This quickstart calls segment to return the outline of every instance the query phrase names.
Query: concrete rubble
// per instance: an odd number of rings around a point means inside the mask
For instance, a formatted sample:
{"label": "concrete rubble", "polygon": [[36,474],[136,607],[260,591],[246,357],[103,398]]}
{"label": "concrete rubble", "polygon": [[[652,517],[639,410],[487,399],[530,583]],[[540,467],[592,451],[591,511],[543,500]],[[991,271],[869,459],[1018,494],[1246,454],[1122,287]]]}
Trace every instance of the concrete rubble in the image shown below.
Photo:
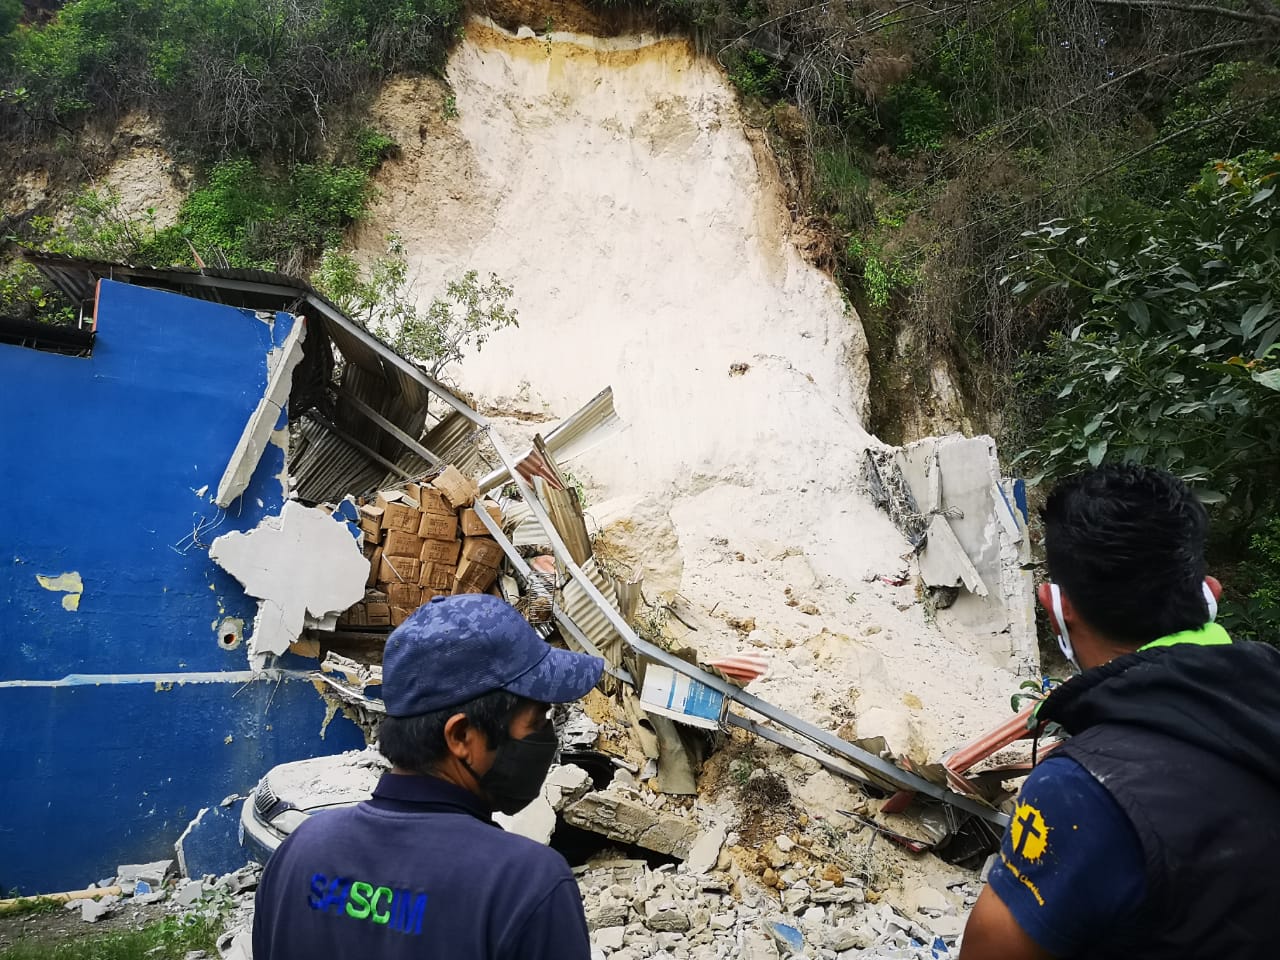
{"label": "concrete rubble", "polygon": [[[832,881],[810,878],[791,888],[797,894],[778,903],[770,892],[735,869],[712,876],[699,876],[682,867],[666,866],[653,870],[641,860],[602,860],[577,869],[593,947],[612,960],[639,960],[660,955],[682,960],[726,960],[730,958],[830,960],[951,957],[955,954],[923,914],[910,917],[883,903],[866,903],[866,891],[861,880]],[[920,896],[936,906],[947,898],[940,891],[928,891]]]}

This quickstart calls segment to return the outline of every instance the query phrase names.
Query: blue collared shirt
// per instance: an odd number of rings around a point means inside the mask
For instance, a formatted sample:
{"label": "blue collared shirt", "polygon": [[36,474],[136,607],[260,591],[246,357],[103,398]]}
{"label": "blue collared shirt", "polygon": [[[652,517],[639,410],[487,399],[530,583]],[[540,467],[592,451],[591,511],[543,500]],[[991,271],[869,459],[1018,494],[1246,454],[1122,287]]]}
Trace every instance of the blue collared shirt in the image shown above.
{"label": "blue collared shirt", "polygon": [[549,848],[499,828],[474,795],[439,778],[384,774],[370,799],[354,807],[315,814],[287,838],[268,863],[257,894],[253,934],[254,960],[313,960],[326,957],[383,960],[439,958],[465,960],[587,960],[591,952],[579,889],[564,857]]}

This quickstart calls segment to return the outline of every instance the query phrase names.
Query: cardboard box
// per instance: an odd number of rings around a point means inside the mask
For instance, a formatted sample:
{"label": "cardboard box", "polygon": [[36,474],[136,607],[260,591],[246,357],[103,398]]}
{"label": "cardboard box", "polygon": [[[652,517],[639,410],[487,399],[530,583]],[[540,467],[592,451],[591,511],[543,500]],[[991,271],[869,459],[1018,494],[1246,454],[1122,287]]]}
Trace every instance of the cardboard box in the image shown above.
{"label": "cardboard box", "polygon": [[338,622],[339,626],[352,627],[367,626],[367,611],[364,603],[357,603],[342,614],[339,618]]}
{"label": "cardboard box", "polygon": [[384,555],[381,559],[378,577],[378,582],[387,584],[396,583],[418,583],[421,577],[422,569],[421,561],[416,557],[397,557]]}
{"label": "cardboard box", "polygon": [[482,593],[487,591],[495,582],[497,578],[497,568],[464,557],[459,564],[456,571],[453,593],[457,594],[466,593]]}
{"label": "cardboard box", "polygon": [[409,533],[399,530],[391,530],[387,532],[386,540],[383,546],[384,556],[400,556],[418,559],[422,549],[422,539],[414,533]]}
{"label": "cardboard box", "polygon": [[420,523],[415,532],[420,538],[448,541],[455,541],[458,536],[458,522],[456,517],[452,512],[446,515],[426,513],[420,514]]}
{"label": "cardboard box", "polygon": [[386,590],[389,600],[393,606],[409,606],[415,609],[420,605],[422,597],[422,589],[416,580],[409,583],[388,583]]}
{"label": "cardboard box", "polygon": [[473,561],[481,565],[497,569],[500,565],[504,555],[501,547],[493,538],[483,537],[466,537],[463,542],[461,556],[463,560]]}
{"label": "cardboard box", "polygon": [[420,506],[421,513],[445,516],[452,516],[455,512],[442,491],[429,487],[421,487]]}
{"label": "cardboard box", "polygon": [[456,566],[452,564],[434,563],[423,563],[419,582],[420,586],[427,590],[431,590],[443,593],[448,593],[453,589],[456,573]]}
{"label": "cardboard box", "polygon": [[450,506],[455,509],[471,506],[475,499],[479,494],[479,488],[475,481],[464,475],[453,465],[448,465],[441,474],[432,481],[431,486],[443,493]]}
{"label": "cardboard box", "polygon": [[490,536],[489,530],[484,524],[478,514],[478,510],[485,509],[501,530],[503,519],[503,515],[500,507],[491,500],[485,500],[478,504],[461,512],[460,516],[463,536]]}
{"label": "cardboard box", "polygon": [[363,534],[363,538],[366,543],[376,543],[380,542],[383,523],[384,509],[376,506],[367,505],[359,507],[360,527]]}
{"label": "cardboard box", "polygon": [[390,626],[398,626],[406,620],[417,608],[416,606],[398,606],[393,604],[390,608]]}
{"label": "cardboard box", "polygon": [[461,554],[462,542],[458,540],[444,540],[428,539],[423,541],[422,549],[419,555],[424,564],[434,563],[445,564],[452,566],[457,564]]}
{"label": "cardboard box", "polygon": [[374,549],[372,557],[370,559],[370,571],[365,586],[370,588],[375,586],[379,578],[383,553],[383,548],[379,546]]}
{"label": "cardboard box", "polygon": [[401,531],[416,535],[419,523],[419,512],[415,508],[403,503],[387,503],[383,510],[382,527],[386,532]]}
{"label": "cardboard box", "polygon": [[387,626],[391,625],[391,609],[389,604],[380,602],[370,603],[365,604],[366,619],[369,626]]}

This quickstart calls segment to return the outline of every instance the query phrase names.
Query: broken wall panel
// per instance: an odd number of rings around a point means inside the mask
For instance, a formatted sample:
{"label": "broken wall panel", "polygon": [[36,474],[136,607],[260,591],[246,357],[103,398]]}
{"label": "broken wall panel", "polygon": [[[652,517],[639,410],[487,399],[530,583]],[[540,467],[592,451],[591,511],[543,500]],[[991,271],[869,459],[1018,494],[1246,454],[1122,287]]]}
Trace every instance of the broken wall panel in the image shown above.
{"label": "broken wall panel", "polygon": [[1018,519],[1000,515],[1011,512],[999,488],[1001,480],[995,441],[989,436],[969,437],[953,436],[925,438],[899,450],[896,457],[924,521],[933,532],[922,547],[919,569],[927,584],[963,586],[952,606],[938,612],[943,629],[950,618],[970,629],[986,630],[988,637],[987,650],[992,663],[1031,675],[1039,671],[1030,577],[1019,568],[1029,557],[1029,538],[1016,530]]}
{"label": "broken wall panel", "polygon": [[[276,673],[254,680],[242,641],[223,645],[218,627],[229,619],[252,620],[256,606],[234,579],[211,562],[205,550],[221,532],[250,529],[283,506],[284,450],[269,444],[235,510],[222,512],[211,501],[214,489],[267,384],[267,354],[282,345],[295,320],[104,280],[98,301],[98,335],[93,357],[77,359],[0,344],[1,447],[24,455],[0,458],[0,490],[26,506],[6,520],[5,543],[11,561],[0,566],[0,591],[9,605],[0,625],[0,792],[8,829],[0,829],[0,881],[29,893],[72,888],[121,864],[165,857],[195,810],[232,792],[246,792],[272,764],[361,744],[359,729],[339,718],[320,736],[325,711],[309,683]],[[65,604],[69,592],[45,589],[36,578],[80,577],[74,610]],[[84,803],[84,784],[96,785],[92,804]]]}

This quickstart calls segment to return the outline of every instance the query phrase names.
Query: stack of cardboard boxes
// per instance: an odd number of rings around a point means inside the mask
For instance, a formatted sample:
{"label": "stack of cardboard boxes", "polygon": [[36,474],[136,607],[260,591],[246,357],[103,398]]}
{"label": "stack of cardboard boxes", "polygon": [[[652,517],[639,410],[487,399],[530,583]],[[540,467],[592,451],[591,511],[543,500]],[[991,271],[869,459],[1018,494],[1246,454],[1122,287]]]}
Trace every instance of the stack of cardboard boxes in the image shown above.
{"label": "stack of cardboard boxes", "polygon": [[349,610],[339,622],[344,626],[396,626],[405,620],[418,606],[439,595],[488,592],[494,586],[503,554],[476,511],[483,508],[501,527],[503,514],[497,504],[486,499],[477,503],[479,492],[475,482],[451,465],[427,484],[408,484],[403,490],[382,491],[373,503],[360,506],[365,553],[371,561],[365,601]]}

